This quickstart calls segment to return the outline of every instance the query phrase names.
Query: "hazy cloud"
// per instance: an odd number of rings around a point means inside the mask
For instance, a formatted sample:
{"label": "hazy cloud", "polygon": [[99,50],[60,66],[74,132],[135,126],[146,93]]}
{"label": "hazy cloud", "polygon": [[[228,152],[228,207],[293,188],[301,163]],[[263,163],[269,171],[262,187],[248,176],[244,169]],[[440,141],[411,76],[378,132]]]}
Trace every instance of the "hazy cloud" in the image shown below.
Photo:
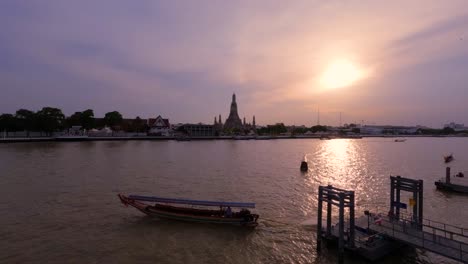
{"label": "hazy cloud", "polygon": [[[162,114],[175,122],[212,122],[214,116],[220,114],[227,118],[231,93],[237,92],[240,115],[250,117],[256,113],[258,123],[284,122],[310,125],[315,119],[315,109],[320,107],[325,123],[337,124],[336,113],[343,112],[344,121],[368,120],[372,122],[439,125],[449,121],[468,122],[464,113],[468,111],[462,91],[468,79],[463,70],[467,68],[468,46],[466,1],[398,1],[385,4],[373,1],[253,1],[220,2],[216,1],[54,1],[24,1],[6,0],[0,2],[0,85],[1,89],[0,112],[12,112],[19,108],[37,109],[46,105],[59,106],[68,114],[92,107],[99,116],[108,111],[118,110],[128,117],[140,116],[145,117]],[[332,59],[347,58],[372,71],[372,76],[343,89],[326,91],[318,89],[317,79]]]}

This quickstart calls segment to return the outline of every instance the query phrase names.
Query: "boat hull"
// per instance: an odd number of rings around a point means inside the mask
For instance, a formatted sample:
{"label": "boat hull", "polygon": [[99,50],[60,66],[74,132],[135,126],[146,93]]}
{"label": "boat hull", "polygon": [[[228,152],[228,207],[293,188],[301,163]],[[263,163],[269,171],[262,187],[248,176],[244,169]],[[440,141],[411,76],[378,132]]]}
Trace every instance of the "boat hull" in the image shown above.
{"label": "boat hull", "polygon": [[[259,215],[252,214],[242,217],[225,217],[217,215],[208,215],[204,216],[187,213],[175,212],[171,212],[166,210],[160,209],[156,206],[152,206],[135,200],[130,199],[123,195],[119,194],[118,196],[122,203],[126,206],[130,205],[130,206],[134,207],[148,216],[161,218],[173,220],[193,222],[207,223],[224,224],[235,225],[249,227],[254,227],[258,225],[257,220]],[[180,210],[185,210],[182,208],[177,208]]]}

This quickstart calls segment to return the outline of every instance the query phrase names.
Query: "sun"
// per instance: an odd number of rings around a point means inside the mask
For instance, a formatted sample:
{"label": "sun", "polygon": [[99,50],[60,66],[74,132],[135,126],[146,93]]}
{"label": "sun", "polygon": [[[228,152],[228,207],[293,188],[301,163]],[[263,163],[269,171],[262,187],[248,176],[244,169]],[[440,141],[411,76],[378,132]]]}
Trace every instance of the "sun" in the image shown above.
{"label": "sun", "polygon": [[339,59],[341,60],[336,60],[330,63],[322,75],[320,79],[320,84],[325,88],[331,89],[338,88],[346,87],[351,85],[357,81],[365,77],[365,71],[355,64],[349,60],[345,59]]}

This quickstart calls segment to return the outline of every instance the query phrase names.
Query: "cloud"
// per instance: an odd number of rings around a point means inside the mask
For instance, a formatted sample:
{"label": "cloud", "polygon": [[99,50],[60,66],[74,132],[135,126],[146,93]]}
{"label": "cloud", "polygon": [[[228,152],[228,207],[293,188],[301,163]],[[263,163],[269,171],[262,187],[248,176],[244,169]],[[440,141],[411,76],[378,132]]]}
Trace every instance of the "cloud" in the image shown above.
{"label": "cloud", "polygon": [[[275,122],[280,117],[286,122],[309,122],[310,105],[319,105],[324,112],[343,111],[356,118],[373,113],[369,118],[385,121],[392,107],[385,98],[398,97],[408,89],[416,91],[410,95],[415,98],[419,89],[410,86],[411,82],[420,84],[427,70],[421,64],[439,65],[438,74],[448,76],[458,62],[455,58],[467,53],[467,49],[460,40],[468,23],[463,1],[422,1],[382,3],[373,1],[295,1],[291,3],[280,1],[242,1],[228,2],[206,1],[183,2],[169,1],[87,1],[69,2],[51,0],[38,2],[0,1],[0,68],[3,72],[0,85],[8,87],[9,96],[16,99],[1,104],[0,111],[14,111],[18,108],[44,103],[61,105],[69,113],[80,110],[80,105],[93,108],[89,103],[99,104],[97,114],[120,109],[127,116],[147,116],[163,113],[173,120],[212,122],[213,116],[220,113],[226,117],[231,93],[237,92],[240,110],[248,116],[261,112],[262,122]],[[343,58],[355,61],[364,67],[373,70],[372,77],[347,88],[332,92],[317,92],[317,80],[330,61]],[[428,84],[436,94],[444,89],[441,81]],[[22,96],[26,90],[39,95],[36,100]],[[403,120],[401,112],[396,111],[391,121]]]}

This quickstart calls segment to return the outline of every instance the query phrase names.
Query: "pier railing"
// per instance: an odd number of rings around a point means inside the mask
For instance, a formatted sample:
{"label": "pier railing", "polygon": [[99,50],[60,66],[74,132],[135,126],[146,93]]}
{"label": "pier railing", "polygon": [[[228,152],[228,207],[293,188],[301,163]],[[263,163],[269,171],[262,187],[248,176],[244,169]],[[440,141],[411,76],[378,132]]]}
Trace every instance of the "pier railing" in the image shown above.
{"label": "pier railing", "polygon": [[468,229],[462,228],[432,220],[425,219],[421,230],[418,225],[409,215],[400,214],[399,219],[389,217],[383,214],[375,214],[373,213],[369,215],[374,219],[371,222],[371,229],[387,235],[395,239],[433,252],[468,264]]}
{"label": "pier railing", "polygon": [[[460,241],[468,243],[468,229],[448,224],[433,220],[427,219],[423,219],[423,223],[422,225],[423,231],[428,232],[429,230],[432,234],[443,236],[443,237],[453,239],[458,238]],[[410,223],[413,225],[415,225],[411,215],[404,213],[400,213],[400,219],[406,223]]]}

